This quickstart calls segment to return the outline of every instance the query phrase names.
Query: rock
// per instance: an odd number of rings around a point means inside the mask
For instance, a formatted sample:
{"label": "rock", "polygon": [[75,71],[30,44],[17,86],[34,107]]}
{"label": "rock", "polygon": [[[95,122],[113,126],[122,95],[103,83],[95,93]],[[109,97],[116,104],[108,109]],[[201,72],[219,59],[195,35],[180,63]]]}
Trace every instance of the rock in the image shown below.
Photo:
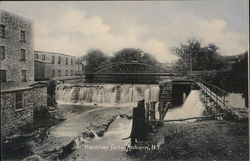
{"label": "rock", "polygon": [[86,132],[82,133],[82,137],[84,138],[89,137],[90,138],[94,138],[95,136],[93,132],[89,131],[84,131]]}
{"label": "rock", "polygon": [[73,141],[72,141],[68,144],[67,145],[62,147],[63,151],[63,155],[69,154],[70,153],[77,147],[76,142],[74,139]]}
{"label": "rock", "polygon": [[63,121],[67,119],[62,115],[57,113],[56,112],[54,118],[59,121]]}
{"label": "rock", "polygon": [[107,125],[102,125],[98,127],[95,131],[97,135],[97,136],[102,137],[106,131],[107,129]]}
{"label": "rock", "polygon": [[22,161],[41,161],[43,159],[38,155],[35,155],[31,156],[27,158],[26,158]]}
{"label": "rock", "polygon": [[238,121],[248,121],[248,109],[244,108],[227,108],[226,110],[225,108],[226,119]]}

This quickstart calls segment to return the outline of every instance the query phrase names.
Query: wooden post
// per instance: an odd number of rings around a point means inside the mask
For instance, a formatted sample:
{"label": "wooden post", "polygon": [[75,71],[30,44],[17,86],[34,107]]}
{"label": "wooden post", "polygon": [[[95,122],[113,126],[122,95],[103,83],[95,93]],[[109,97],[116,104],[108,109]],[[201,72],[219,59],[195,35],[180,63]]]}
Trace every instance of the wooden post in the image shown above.
{"label": "wooden post", "polygon": [[210,88],[209,93],[210,91],[210,98],[212,98],[212,92]]}
{"label": "wooden post", "polygon": [[216,93],[216,104],[218,104],[218,95]]}
{"label": "wooden post", "polygon": [[135,113],[136,109],[134,106],[133,110],[133,114],[132,127],[130,136],[131,140],[131,146],[134,146],[135,144],[135,126],[136,122],[135,124],[136,118],[135,120],[136,116],[136,111]]}
{"label": "wooden post", "polygon": [[137,108],[133,108],[133,115],[132,128],[130,136],[131,140],[131,146],[134,146],[136,142],[136,140],[139,141],[146,141],[146,131],[145,114],[145,104],[144,106],[145,101],[144,100],[140,100],[139,102],[138,100]]}
{"label": "wooden post", "polygon": [[172,103],[171,102],[167,102],[164,109],[162,116],[162,117],[164,117],[159,120],[164,120],[164,118],[169,108],[172,107]]}
{"label": "wooden post", "polygon": [[225,93],[223,93],[223,108],[225,108]]}
{"label": "wooden post", "polygon": [[150,102],[151,114],[151,119],[154,120],[156,119],[155,113],[156,115],[155,110],[155,106],[156,102]]}
{"label": "wooden post", "polygon": [[146,103],[146,107],[145,116],[145,123],[148,124],[150,113],[150,106],[149,108],[150,104],[151,103]]}

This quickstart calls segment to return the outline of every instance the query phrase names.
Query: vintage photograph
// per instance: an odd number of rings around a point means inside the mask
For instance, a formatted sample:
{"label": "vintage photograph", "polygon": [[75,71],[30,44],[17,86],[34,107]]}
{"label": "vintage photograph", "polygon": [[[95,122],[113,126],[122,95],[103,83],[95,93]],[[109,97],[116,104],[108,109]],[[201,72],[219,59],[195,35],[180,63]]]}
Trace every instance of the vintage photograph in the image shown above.
{"label": "vintage photograph", "polygon": [[249,0],[181,0],[175,1],[167,0],[165,1],[0,1],[0,70],[1,126],[1,160],[6,161],[161,161],[249,161],[249,121],[248,117],[249,93]]}

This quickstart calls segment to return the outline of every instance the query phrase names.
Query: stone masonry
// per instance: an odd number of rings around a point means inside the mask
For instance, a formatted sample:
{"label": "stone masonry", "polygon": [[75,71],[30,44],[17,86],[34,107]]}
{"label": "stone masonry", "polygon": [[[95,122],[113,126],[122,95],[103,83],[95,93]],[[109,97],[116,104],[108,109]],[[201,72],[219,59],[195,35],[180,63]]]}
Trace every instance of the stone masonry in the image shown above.
{"label": "stone masonry", "polygon": [[1,59],[0,58],[1,78],[0,84],[1,106],[1,140],[10,135],[17,133],[22,127],[31,125],[32,127],[34,116],[34,112],[38,109],[43,107],[47,107],[47,87],[45,83],[34,82],[34,58],[33,39],[33,35],[32,22],[24,18],[6,11],[0,10],[0,28],[1,26],[0,35]]}
{"label": "stone masonry", "polygon": [[160,117],[159,119],[162,120],[164,120],[165,115],[170,107],[172,106],[172,88],[173,86],[172,81],[168,80],[167,81],[160,83],[159,100],[159,109],[158,109]]}
{"label": "stone masonry", "polygon": [[[0,46],[4,46],[5,50],[5,59],[1,59],[1,70],[6,70],[6,81],[9,82],[20,82],[21,80],[21,70],[25,70],[26,72],[26,80],[29,81],[34,81],[34,69],[33,46],[33,28],[31,21],[24,18],[8,12],[6,11],[0,10],[0,23],[5,29],[5,37],[1,37]],[[25,52],[25,60],[21,60],[21,50],[22,48]],[[23,42],[21,39],[21,31],[25,32],[24,33],[25,39]]]}
{"label": "stone masonry", "polygon": [[36,109],[47,106],[47,87],[33,87],[22,90],[23,96],[23,108],[19,109],[16,109],[15,104],[15,93],[18,91],[14,91],[2,92],[1,95],[1,110],[2,118],[1,127],[2,137],[4,137],[15,133],[18,132],[20,127],[27,125],[32,125],[33,123],[33,114]]}

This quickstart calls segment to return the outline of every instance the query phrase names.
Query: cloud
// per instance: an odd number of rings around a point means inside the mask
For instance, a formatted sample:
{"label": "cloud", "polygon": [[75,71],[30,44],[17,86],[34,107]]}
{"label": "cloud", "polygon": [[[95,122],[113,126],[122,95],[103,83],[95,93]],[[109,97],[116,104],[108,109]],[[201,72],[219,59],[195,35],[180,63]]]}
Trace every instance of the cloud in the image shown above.
{"label": "cloud", "polygon": [[151,53],[154,53],[154,55],[159,61],[164,62],[171,62],[177,59],[177,57],[168,52],[168,48],[166,44],[162,41],[155,39],[151,39],[149,40],[145,43],[144,48],[145,50]]}
{"label": "cloud", "polygon": [[104,24],[101,18],[97,16],[87,17],[85,11],[74,10],[70,10],[61,16],[58,20],[50,21],[39,21],[35,22],[35,48],[38,50],[46,50],[58,52],[70,53],[77,56],[85,54],[89,49],[94,48],[98,48],[111,55],[116,51],[125,48],[129,47],[138,48],[142,48],[145,52],[149,52],[153,54],[156,58],[162,61],[168,61],[166,48],[164,43],[159,40],[155,39],[142,39],[142,37],[150,31],[145,27],[140,25],[128,23],[124,24],[121,29],[119,33],[111,33],[110,31],[111,27],[107,24]]}
{"label": "cloud", "polygon": [[178,58],[171,53],[171,48],[176,47],[182,42],[184,42],[190,38],[196,38],[201,39],[203,44],[214,43],[220,47],[220,52],[224,55],[231,55],[243,52],[247,49],[247,40],[246,36],[239,33],[227,30],[227,24],[225,20],[217,18],[207,19],[198,15],[186,14],[181,14],[177,15],[172,19],[158,26],[157,25],[151,26],[148,24],[144,24],[136,21],[126,21],[121,24],[115,25],[117,21],[106,23],[103,20],[101,16],[90,16],[83,10],[71,9],[69,10],[65,10],[58,19],[46,19],[35,21],[35,49],[40,50],[59,52],[78,56],[86,54],[89,49],[96,48],[103,50],[107,54],[111,55],[116,51],[127,47],[140,48],[146,52],[153,54],[160,62],[172,62]]}
{"label": "cloud", "polygon": [[220,47],[219,52],[223,55],[232,55],[239,54],[247,50],[248,46],[248,38],[244,35],[240,33],[232,31],[227,30],[227,24],[225,20],[216,18],[212,19],[208,19],[195,15],[185,15],[181,14],[176,16],[173,20],[168,22],[168,25],[166,25],[157,30],[155,34],[159,36],[156,36],[160,38],[170,47],[168,51],[170,51],[170,48],[179,46],[180,43],[185,43],[186,40],[194,38],[201,40],[203,45],[208,45],[206,44],[213,43]]}
{"label": "cloud", "polygon": [[85,12],[83,11],[75,10],[71,10],[61,17],[61,18],[58,23],[62,32],[70,33],[75,32],[79,32],[84,35],[89,37],[103,34],[107,33],[109,30],[109,26],[103,23],[100,17],[96,16],[95,16],[88,18],[85,16]]}

